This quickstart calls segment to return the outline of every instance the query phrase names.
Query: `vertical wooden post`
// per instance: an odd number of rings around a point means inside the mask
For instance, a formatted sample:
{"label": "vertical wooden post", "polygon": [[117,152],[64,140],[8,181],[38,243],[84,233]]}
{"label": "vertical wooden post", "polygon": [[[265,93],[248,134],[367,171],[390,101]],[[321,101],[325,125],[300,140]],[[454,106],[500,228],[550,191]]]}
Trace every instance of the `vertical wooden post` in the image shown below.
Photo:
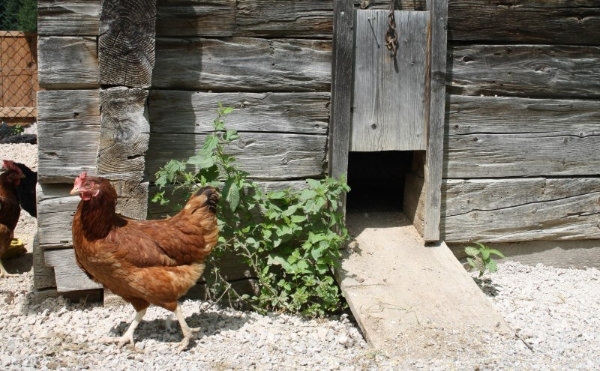
{"label": "vertical wooden post", "polygon": [[103,0],[100,21],[100,34],[98,42],[99,76],[101,87],[100,97],[101,103],[101,119],[100,142],[98,153],[98,173],[114,181],[121,200],[118,211],[130,217],[145,219],[147,214],[148,182],[143,182],[145,166],[145,156],[149,143],[149,123],[147,118],[146,105],[148,90],[152,82],[152,72],[155,61],[155,36],[156,0]]}
{"label": "vertical wooden post", "polygon": [[354,9],[352,0],[334,0],[333,46],[332,79],[332,93],[331,116],[329,130],[329,175],[336,178],[347,175],[348,159],[351,129],[351,116],[353,84],[354,22]]}
{"label": "vertical wooden post", "polygon": [[440,241],[441,195],[441,188],[443,165],[443,151],[444,129],[446,97],[445,92],[447,52],[447,34],[448,0],[427,0],[427,8],[430,12],[432,29],[431,36],[431,58],[430,93],[429,122],[428,143],[426,153],[425,176],[425,201],[424,240],[429,241]]}

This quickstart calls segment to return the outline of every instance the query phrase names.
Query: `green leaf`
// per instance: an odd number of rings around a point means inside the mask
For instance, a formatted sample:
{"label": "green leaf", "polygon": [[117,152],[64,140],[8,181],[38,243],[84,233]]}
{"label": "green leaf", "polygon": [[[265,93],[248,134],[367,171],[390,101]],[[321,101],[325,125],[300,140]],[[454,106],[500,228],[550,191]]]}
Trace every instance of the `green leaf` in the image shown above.
{"label": "green leaf", "polygon": [[212,167],[215,163],[212,157],[208,156],[207,156],[203,153],[200,152],[194,156],[190,157],[187,162],[189,164],[198,166],[202,168],[208,168]]}
{"label": "green leaf", "polygon": [[240,190],[237,185],[232,179],[228,179],[225,184],[223,188],[223,196],[228,203],[231,211],[235,211],[240,203]]}

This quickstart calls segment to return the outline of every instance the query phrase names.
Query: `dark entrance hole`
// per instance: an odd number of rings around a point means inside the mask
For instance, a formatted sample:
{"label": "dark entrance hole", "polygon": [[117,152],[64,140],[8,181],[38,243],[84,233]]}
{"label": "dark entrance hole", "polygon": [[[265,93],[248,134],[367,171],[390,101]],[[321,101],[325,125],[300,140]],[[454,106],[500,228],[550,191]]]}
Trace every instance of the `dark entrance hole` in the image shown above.
{"label": "dark entrance hole", "polygon": [[404,202],[404,192],[406,176],[411,170],[413,158],[413,151],[386,151],[384,152],[350,152],[348,163],[348,183],[351,189],[347,197],[347,211],[402,211]]}

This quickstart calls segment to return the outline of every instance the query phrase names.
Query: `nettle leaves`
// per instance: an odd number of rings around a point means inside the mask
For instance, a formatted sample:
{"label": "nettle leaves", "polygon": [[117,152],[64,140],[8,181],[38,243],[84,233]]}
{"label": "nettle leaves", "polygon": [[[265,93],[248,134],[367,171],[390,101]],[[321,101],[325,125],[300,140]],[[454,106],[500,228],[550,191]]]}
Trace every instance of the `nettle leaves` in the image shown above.
{"label": "nettle leaves", "polygon": [[[185,162],[174,160],[167,162],[156,174],[156,184],[160,190],[153,198],[153,202],[170,203],[165,194],[165,189],[192,191],[197,187],[209,184],[218,188],[221,194],[218,215],[220,230],[219,245],[210,257],[212,268],[205,273],[209,298],[216,299],[228,298],[230,303],[249,305],[259,311],[272,311],[298,313],[310,316],[321,316],[342,310],[346,305],[332,273],[339,263],[340,251],[349,238],[340,206],[341,197],[350,190],[344,179],[337,180],[332,178],[307,179],[305,188],[267,191],[249,178],[247,173],[237,168],[235,158],[226,152],[227,145],[241,138],[237,132],[226,128],[222,118],[233,110],[219,105],[216,118],[213,123],[214,131],[205,138],[202,148]],[[220,272],[218,259],[226,252],[235,254],[249,267],[256,282],[254,295],[239,295]]]}

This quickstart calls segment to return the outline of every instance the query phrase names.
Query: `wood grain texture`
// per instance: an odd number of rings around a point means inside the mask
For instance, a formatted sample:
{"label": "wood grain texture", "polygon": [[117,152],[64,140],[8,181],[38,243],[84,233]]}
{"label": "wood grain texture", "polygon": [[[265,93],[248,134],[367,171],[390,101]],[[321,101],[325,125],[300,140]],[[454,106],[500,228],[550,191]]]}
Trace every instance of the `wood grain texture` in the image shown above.
{"label": "wood grain texture", "polygon": [[[286,180],[310,177],[322,177],[324,172],[327,136],[317,135],[240,132],[241,138],[226,146],[225,152],[234,156],[240,169],[246,171],[255,179],[268,180]],[[184,160],[195,154],[201,148],[205,135],[173,134],[153,134],[150,138],[150,146],[146,156],[146,177],[153,181],[155,172],[170,159],[179,159]]]}
{"label": "wood grain texture", "polygon": [[152,90],[149,97],[149,117],[152,133],[200,133],[213,131],[213,121],[217,116],[217,110],[219,103],[226,107],[231,107],[235,109],[224,118],[227,128],[242,131],[294,133],[326,135],[328,127],[329,115],[330,93],[326,92],[304,93],[213,93],[167,90]]}
{"label": "wood grain texture", "polygon": [[[354,13],[353,4],[344,0],[334,0],[334,26],[331,94],[332,94],[330,128],[328,144],[329,170],[329,175],[335,178],[346,177],[347,173],[351,131],[352,115],[352,88],[354,72],[353,58],[354,52]],[[342,195],[342,202],[344,213],[346,208],[346,195]]]}
{"label": "wood grain texture", "polygon": [[98,173],[110,179],[136,179],[141,182],[144,169],[144,155],[148,149],[149,133],[149,125],[146,115],[146,101],[148,94],[148,90],[136,88],[132,89],[124,87],[117,87],[108,89],[102,89],[100,93],[101,111],[102,111],[100,136],[98,148]]}
{"label": "wood grain texture", "polygon": [[423,236],[426,241],[440,241],[441,195],[441,186],[444,164],[444,135],[446,112],[447,56],[447,40],[448,4],[446,0],[427,0],[427,8],[431,13],[432,20],[431,43],[430,97],[429,112],[428,139],[424,169],[425,183],[424,214],[424,229]]}
{"label": "wood grain texture", "polygon": [[356,36],[354,56],[354,87],[352,117],[352,131],[350,151],[424,150],[426,146],[426,131],[429,96],[428,88],[429,68],[430,12],[394,11],[399,45],[395,59],[385,47],[385,37],[388,26],[388,10],[357,10],[356,15]]}
{"label": "wood grain texture", "polygon": [[100,17],[101,1],[79,0],[38,0],[38,24],[37,31],[39,36],[96,36],[99,32],[99,21]]}
{"label": "wood grain texture", "polygon": [[54,250],[46,250],[44,253],[44,257],[46,264],[53,267],[55,271],[56,284],[56,288],[59,293],[84,290],[101,289],[101,285],[91,280],[79,267],[76,263],[73,249],[56,249]]}
{"label": "wood grain texture", "polygon": [[99,77],[101,85],[118,85],[132,87],[150,87],[155,59],[155,36],[156,0],[103,0],[100,19],[100,34],[98,40],[99,70]]}
{"label": "wood grain texture", "polygon": [[99,80],[97,52],[97,45],[94,37],[76,37],[40,36],[38,39],[38,71],[39,87],[47,89],[84,89],[97,88],[99,85]]}
{"label": "wood grain texture", "polygon": [[508,242],[534,240],[558,240],[599,239],[600,229],[598,225],[598,214],[600,214],[600,178],[574,178],[481,179],[465,180],[448,180],[444,182],[444,206],[442,224],[442,233],[444,240],[451,242],[462,242],[476,240],[494,242]]}
{"label": "wood grain texture", "polygon": [[600,153],[597,149],[600,144],[600,132],[598,126],[600,119],[600,102],[596,101],[510,98],[504,97],[468,97],[451,95],[450,100],[449,124],[448,128],[445,178],[476,178],[530,176],[575,176],[597,175],[600,164]]}
{"label": "wood grain texture", "polygon": [[241,0],[237,2],[236,23],[236,35],[244,35],[274,37],[319,38],[325,38],[330,39],[332,35],[332,21],[333,1],[313,0]]}
{"label": "wood grain texture", "polygon": [[521,43],[587,45],[600,45],[600,4],[595,0],[580,0],[576,1],[562,0],[549,1],[545,0],[521,0],[517,1],[499,0],[484,1],[476,0],[453,0],[448,2],[449,21],[448,26],[448,36],[453,41],[497,42],[516,44]]}
{"label": "wood grain texture", "polygon": [[156,65],[153,76],[153,87],[160,89],[195,90],[211,90],[216,92],[239,91],[251,91],[256,92],[275,91],[329,91],[331,76],[331,42],[314,40],[241,38],[213,39],[192,38],[188,39],[174,39],[158,38],[156,42]]}
{"label": "wood grain texture", "polygon": [[166,36],[175,37],[195,36],[214,37],[226,37],[233,36],[235,30],[236,0],[212,0],[209,2],[201,2],[194,0],[156,0],[157,6],[156,35],[160,37]]}
{"label": "wood grain texture", "polygon": [[39,160],[38,177],[38,183],[59,183],[70,182],[82,171],[96,172],[98,148],[98,143],[100,136],[100,101],[98,89],[92,90],[72,90],[40,91],[37,96],[38,108],[38,156]]}
{"label": "wood grain texture", "polygon": [[38,235],[39,243],[42,249],[51,248],[66,248],[72,246],[72,233],[71,229],[73,216],[80,200],[79,196],[70,196],[69,192],[73,187],[73,182],[75,178],[74,176],[69,183],[57,184],[42,184],[38,189]]}
{"label": "wood grain texture", "polygon": [[453,45],[451,49],[451,78],[449,89],[452,94],[471,95],[490,95],[517,96],[535,98],[575,98],[596,99],[600,98],[600,46],[544,45]]}

